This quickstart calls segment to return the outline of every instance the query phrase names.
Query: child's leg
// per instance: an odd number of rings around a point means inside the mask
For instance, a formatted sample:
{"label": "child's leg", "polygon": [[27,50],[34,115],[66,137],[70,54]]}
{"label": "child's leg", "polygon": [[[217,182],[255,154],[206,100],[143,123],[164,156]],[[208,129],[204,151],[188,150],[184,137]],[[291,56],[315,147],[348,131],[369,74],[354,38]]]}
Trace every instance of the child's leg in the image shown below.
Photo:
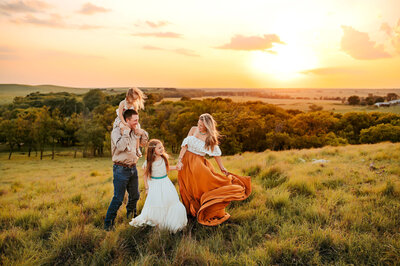
{"label": "child's leg", "polygon": [[140,138],[136,138],[136,146],[137,156],[139,157],[143,156],[142,155],[140,148]]}
{"label": "child's leg", "polygon": [[118,127],[120,127],[120,125],[122,122],[119,118],[118,116],[117,116],[113,124],[113,128]]}

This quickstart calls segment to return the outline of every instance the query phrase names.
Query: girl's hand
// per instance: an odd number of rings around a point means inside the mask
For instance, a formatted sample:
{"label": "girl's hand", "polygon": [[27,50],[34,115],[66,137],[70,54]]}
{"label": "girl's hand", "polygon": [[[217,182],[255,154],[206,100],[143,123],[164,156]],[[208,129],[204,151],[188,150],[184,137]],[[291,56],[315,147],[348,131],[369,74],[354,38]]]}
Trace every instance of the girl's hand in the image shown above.
{"label": "girl's hand", "polygon": [[145,189],[145,193],[147,196],[149,188],[147,186]]}

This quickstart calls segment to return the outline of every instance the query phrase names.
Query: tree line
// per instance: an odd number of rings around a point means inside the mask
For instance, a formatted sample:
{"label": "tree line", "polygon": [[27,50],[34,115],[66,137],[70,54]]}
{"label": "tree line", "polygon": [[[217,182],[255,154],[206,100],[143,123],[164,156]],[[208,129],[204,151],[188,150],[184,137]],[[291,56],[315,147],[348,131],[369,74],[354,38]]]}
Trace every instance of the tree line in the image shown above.
{"label": "tree line", "polygon": [[[321,147],[327,145],[336,145],[370,143],[385,141],[400,142],[400,114],[374,112],[370,113],[360,112],[352,112],[341,114],[315,109],[309,112],[304,112],[297,110],[286,110],[276,106],[259,101],[242,103],[234,102],[230,99],[217,98],[200,100],[195,100],[185,97],[176,102],[164,101],[160,103],[161,97],[155,93],[148,93],[145,110],[140,112],[140,121],[142,128],[149,132],[151,138],[160,138],[173,153],[179,152],[180,145],[192,126],[196,125],[199,115],[206,112],[212,114],[218,123],[218,128],[221,134],[220,145],[225,155],[251,151],[297,149]],[[16,97],[12,103],[0,106],[0,142],[7,145],[10,159],[14,151],[24,149],[30,157],[33,151],[42,158],[45,149],[50,149],[54,159],[56,147],[74,147],[75,151],[81,150],[84,156],[103,156],[110,153],[110,135],[118,104],[124,98],[124,94],[108,94],[100,90],[92,90],[85,94],[78,95],[67,93],[32,93],[24,97]]]}

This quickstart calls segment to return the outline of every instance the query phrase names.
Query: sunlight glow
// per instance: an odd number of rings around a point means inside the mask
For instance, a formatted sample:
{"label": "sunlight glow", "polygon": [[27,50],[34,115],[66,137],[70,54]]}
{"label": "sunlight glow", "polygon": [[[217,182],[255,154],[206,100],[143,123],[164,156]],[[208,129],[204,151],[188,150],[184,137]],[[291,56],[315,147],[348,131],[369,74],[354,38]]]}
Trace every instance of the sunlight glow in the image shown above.
{"label": "sunlight glow", "polygon": [[256,71],[269,74],[275,78],[279,80],[290,80],[303,76],[300,72],[317,67],[318,60],[316,56],[312,52],[305,49],[293,46],[281,45],[274,48],[275,54],[267,52],[260,52],[262,51],[253,52],[252,57],[252,66]]}

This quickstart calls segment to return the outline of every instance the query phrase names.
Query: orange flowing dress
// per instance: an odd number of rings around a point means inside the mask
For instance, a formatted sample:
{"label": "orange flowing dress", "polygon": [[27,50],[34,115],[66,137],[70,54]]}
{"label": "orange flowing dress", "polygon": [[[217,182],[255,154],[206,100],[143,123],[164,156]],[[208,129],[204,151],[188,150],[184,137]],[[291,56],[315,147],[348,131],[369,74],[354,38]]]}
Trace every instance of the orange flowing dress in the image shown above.
{"label": "orange flowing dress", "polygon": [[204,149],[205,142],[193,136],[189,136],[182,142],[182,147],[187,146],[187,150],[182,158],[183,168],[178,173],[178,179],[180,192],[183,204],[185,205],[187,213],[197,218],[197,221],[201,224],[209,226],[215,226],[220,224],[227,220],[230,216],[225,210],[226,206],[232,201],[237,201],[246,199],[251,194],[251,179],[247,176],[239,176],[231,173],[227,176],[217,173],[212,165],[204,156],[207,154],[211,156],[221,156],[221,149],[216,145],[213,151]]}

